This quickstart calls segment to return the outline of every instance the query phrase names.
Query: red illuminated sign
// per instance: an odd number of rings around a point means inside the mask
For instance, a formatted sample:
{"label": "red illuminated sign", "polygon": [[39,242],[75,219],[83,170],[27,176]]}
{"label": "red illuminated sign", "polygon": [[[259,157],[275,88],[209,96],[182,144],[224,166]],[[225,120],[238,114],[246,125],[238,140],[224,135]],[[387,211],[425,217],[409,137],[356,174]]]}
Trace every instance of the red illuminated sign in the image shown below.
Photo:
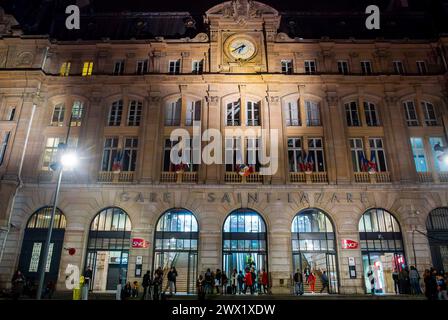
{"label": "red illuminated sign", "polygon": [[133,249],[134,248],[148,248],[149,246],[149,242],[144,240],[145,239],[139,238],[133,238],[131,244]]}
{"label": "red illuminated sign", "polygon": [[359,243],[353,240],[347,239],[343,239],[342,242],[342,247],[343,249],[347,249],[351,250],[354,249],[358,249],[359,247]]}

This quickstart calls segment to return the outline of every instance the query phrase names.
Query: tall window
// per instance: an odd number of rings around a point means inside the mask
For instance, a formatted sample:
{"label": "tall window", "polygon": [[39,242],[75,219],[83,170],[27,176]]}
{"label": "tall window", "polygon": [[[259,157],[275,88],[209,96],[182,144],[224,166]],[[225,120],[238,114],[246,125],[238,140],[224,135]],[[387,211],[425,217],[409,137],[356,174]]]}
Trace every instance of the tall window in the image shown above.
{"label": "tall window", "polygon": [[376,163],[377,171],[380,172],[384,172],[388,171],[386,162],[385,151],[383,145],[383,140],[380,138],[370,138],[369,141],[371,153],[371,157],[370,159],[371,161]]}
{"label": "tall window", "polygon": [[398,75],[404,75],[405,73],[404,65],[403,65],[402,61],[396,60],[398,61],[393,61],[394,73]]}
{"label": "tall window", "polygon": [[372,73],[372,66],[370,61],[361,61],[361,66],[362,74],[365,75],[371,75]]}
{"label": "tall window", "polygon": [[260,164],[258,154],[259,156],[260,144],[260,140],[259,138],[249,137],[250,138],[246,138],[246,163],[255,169],[255,172],[259,172],[260,168]]}
{"label": "tall window", "polygon": [[430,136],[429,141],[433,155],[434,162],[435,168],[437,172],[448,172],[448,162],[444,160],[443,153],[443,152],[434,150],[434,146],[438,144],[441,146],[445,146],[448,144],[447,143],[443,138],[439,137],[431,137]]}
{"label": "tall window", "polygon": [[305,60],[304,64],[305,66],[305,73],[308,74],[315,74],[316,72],[316,62],[313,60]]}
{"label": "tall window", "polygon": [[426,62],[424,61],[416,61],[417,66],[417,70],[420,75],[424,75],[427,74],[427,69]]}
{"label": "tall window", "polygon": [[281,61],[281,65],[282,73],[285,74],[292,74],[293,72],[293,64],[292,60],[283,60]]}
{"label": "tall window", "polygon": [[233,172],[236,170],[237,166],[243,163],[244,163],[242,152],[242,142],[241,137],[226,137],[225,140],[225,154],[226,172]]}
{"label": "tall window", "polygon": [[129,104],[128,117],[128,126],[139,126],[141,121],[142,109],[143,105],[141,101],[131,100]]}
{"label": "tall window", "polygon": [[124,60],[118,60],[120,61],[116,61],[114,65],[113,75],[123,75],[124,72],[125,62]]}
{"label": "tall window", "polygon": [[169,63],[169,68],[168,72],[171,74],[179,74],[180,72],[180,60],[170,60]]}
{"label": "tall window", "polygon": [[163,164],[163,171],[166,172],[174,172],[175,170],[175,165],[171,162],[171,158],[170,156],[172,148],[175,146],[180,142],[178,141],[172,141],[168,138],[169,139],[165,139],[164,151]]}
{"label": "tall window", "polygon": [[284,110],[285,116],[286,126],[299,126],[301,125],[300,120],[300,116],[299,112],[298,101],[296,100],[294,101],[288,101],[284,106]]}
{"label": "tall window", "polygon": [[51,137],[53,138],[47,138],[46,144],[45,147],[43,159],[42,170],[50,170],[50,164],[51,164],[55,161],[59,143],[60,142],[60,138],[56,137]]}
{"label": "tall window", "polygon": [[60,76],[69,76],[70,72],[71,64],[70,62],[66,62],[62,63],[62,64],[60,68]]}
{"label": "tall window", "polygon": [[13,121],[15,116],[16,111],[16,107],[12,106],[9,109],[6,119],[8,121]]}
{"label": "tall window", "polygon": [[89,61],[85,61],[83,65],[82,76],[91,76],[93,71],[93,62]]}
{"label": "tall window", "polygon": [[363,162],[362,160],[364,156],[363,140],[360,138],[351,138],[350,140],[349,138],[351,153],[352,159],[352,163],[354,172],[362,172],[363,170]]}
{"label": "tall window", "polygon": [[192,100],[187,102],[186,126],[192,126],[194,121],[200,121],[201,119],[201,102],[200,100],[194,101]]}
{"label": "tall window", "polygon": [[421,104],[423,111],[424,115],[424,119],[426,126],[436,126],[438,125],[436,112],[435,109],[434,105],[428,102],[423,101]]}
{"label": "tall window", "polygon": [[6,153],[7,148],[10,136],[10,132],[6,132],[3,137],[0,147],[0,166],[3,164]]}
{"label": "tall window", "polygon": [[257,126],[261,125],[260,120],[260,102],[255,102],[249,101],[247,102],[246,115],[246,125],[249,126]]}
{"label": "tall window", "polygon": [[118,149],[118,137],[111,137],[105,139],[102,162],[102,171],[112,171],[113,164],[117,157]]}
{"label": "tall window", "polygon": [[181,99],[179,98],[178,100],[169,102],[166,106],[165,109],[165,126],[178,126],[180,125],[181,113]]}
{"label": "tall window", "polygon": [[357,102],[352,102],[345,104],[346,115],[347,125],[350,126],[361,126],[361,123],[359,117],[358,106]]}
{"label": "tall window", "polygon": [[289,168],[289,172],[300,172],[300,165],[302,162],[302,141],[300,137],[290,137],[292,138],[288,138],[288,156]]}
{"label": "tall window", "polygon": [[379,126],[379,120],[375,104],[368,102],[364,102],[364,109],[367,126]]}
{"label": "tall window", "polygon": [[414,102],[412,101],[406,101],[408,102],[404,102],[405,115],[406,121],[408,126],[417,126],[419,125],[418,118]]}
{"label": "tall window", "polygon": [[123,166],[122,170],[125,171],[135,171],[136,167],[137,154],[138,150],[138,138],[136,137],[129,137],[124,139],[124,145],[123,162]]}
{"label": "tall window", "polygon": [[310,101],[306,101],[305,103],[307,119],[307,126],[321,126],[320,115],[319,105],[317,103]]}
{"label": "tall window", "polygon": [[122,117],[123,105],[123,100],[120,100],[113,102],[110,108],[110,110],[108,118],[108,126],[120,126]]}
{"label": "tall window", "polygon": [[69,125],[74,126],[81,126],[84,109],[84,105],[83,102],[79,101],[74,101],[72,108],[71,124]]}
{"label": "tall window", "polygon": [[136,64],[136,74],[138,75],[142,75],[148,73],[148,60],[138,60]]}
{"label": "tall window", "polygon": [[194,60],[192,63],[192,73],[195,74],[202,74],[203,72],[203,60]]}
{"label": "tall window", "polygon": [[238,100],[227,104],[226,115],[226,125],[229,126],[240,126],[241,108],[241,103],[240,99]]}
{"label": "tall window", "polygon": [[349,68],[348,61],[344,60],[340,60],[336,63],[338,63],[338,70],[339,74],[341,74],[345,75],[349,74]]}
{"label": "tall window", "polygon": [[424,147],[423,139],[421,138],[412,137],[411,139],[411,143],[414,160],[415,165],[417,173],[418,172],[427,172],[428,170],[427,166],[426,155]]}
{"label": "tall window", "polygon": [[54,107],[53,112],[51,124],[51,126],[63,126],[64,122],[65,110],[65,105],[63,104],[59,104]]}
{"label": "tall window", "polygon": [[308,141],[308,162],[312,161],[313,165],[313,171],[316,172],[325,172],[325,163],[324,154],[323,143],[322,138],[309,138]]}

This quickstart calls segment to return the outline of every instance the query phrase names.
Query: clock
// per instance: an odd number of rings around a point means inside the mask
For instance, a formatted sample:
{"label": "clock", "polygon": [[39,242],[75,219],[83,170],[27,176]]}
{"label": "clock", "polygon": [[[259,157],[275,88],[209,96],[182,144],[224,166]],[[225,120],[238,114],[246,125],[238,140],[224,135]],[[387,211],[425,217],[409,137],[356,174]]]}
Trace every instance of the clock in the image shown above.
{"label": "clock", "polygon": [[256,48],[254,42],[246,38],[234,38],[228,43],[228,47],[227,49],[230,56],[237,60],[248,60],[254,56],[256,52]]}

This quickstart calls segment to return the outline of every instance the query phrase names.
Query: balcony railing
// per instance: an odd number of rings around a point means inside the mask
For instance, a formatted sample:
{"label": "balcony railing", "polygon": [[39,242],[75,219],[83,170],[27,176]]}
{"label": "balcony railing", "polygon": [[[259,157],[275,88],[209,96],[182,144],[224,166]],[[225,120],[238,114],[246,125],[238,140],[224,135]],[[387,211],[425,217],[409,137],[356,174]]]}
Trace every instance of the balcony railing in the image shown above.
{"label": "balcony railing", "polygon": [[448,183],[448,172],[439,172],[439,181],[443,183]]}
{"label": "balcony railing", "polygon": [[355,182],[358,183],[390,183],[391,181],[389,172],[377,172],[373,173],[365,172],[355,172],[354,174]]}
{"label": "balcony railing", "polygon": [[371,174],[370,174],[367,172],[355,172],[354,174],[355,182],[358,183],[370,183],[371,181]]}
{"label": "balcony railing", "polygon": [[290,172],[289,174],[291,184],[292,183],[306,183],[306,177],[304,172]]}
{"label": "balcony railing", "polygon": [[312,172],[310,176],[312,184],[313,183],[328,183],[328,176],[326,172]]}
{"label": "balcony railing", "polygon": [[113,172],[111,171],[100,171],[98,174],[98,182],[103,183],[130,183],[134,181],[134,172],[132,171]]}
{"label": "balcony railing", "polygon": [[262,183],[263,181],[263,176],[258,173],[259,172],[251,173],[247,176],[241,176],[239,173],[235,172],[225,172],[225,182],[228,183]]}
{"label": "balcony railing", "polygon": [[195,183],[198,181],[198,177],[197,172],[162,172],[161,175],[160,182],[165,183]]}
{"label": "balcony railing", "polygon": [[417,172],[419,182],[426,183],[433,182],[433,176],[431,172]]}
{"label": "balcony railing", "polygon": [[289,174],[289,178],[291,183],[309,183],[307,184],[314,183],[328,183],[328,176],[326,172],[290,172]]}

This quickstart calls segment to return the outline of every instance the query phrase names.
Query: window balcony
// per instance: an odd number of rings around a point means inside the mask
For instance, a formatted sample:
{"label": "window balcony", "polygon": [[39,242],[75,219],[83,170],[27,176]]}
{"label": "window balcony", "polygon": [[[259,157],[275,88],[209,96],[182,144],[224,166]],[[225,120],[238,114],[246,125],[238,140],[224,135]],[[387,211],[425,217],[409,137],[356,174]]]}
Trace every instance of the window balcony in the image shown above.
{"label": "window balcony", "polygon": [[163,172],[161,173],[160,182],[163,183],[197,183],[198,179],[198,177],[197,172]]}
{"label": "window balcony", "polygon": [[373,173],[365,172],[355,172],[354,174],[355,182],[358,183],[390,183],[391,181],[390,176],[390,172],[377,172]]}
{"label": "window balcony", "polygon": [[98,174],[98,182],[103,183],[132,183],[134,180],[134,172],[132,171],[113,172],[111,171],[100,171]]}
{"label": "window balcony", "polygon": [[235,172],[225,172],[225,182],[228,183],[263,183],[263,176],[261,175],[257,172],[251,173],[247,176],[241,176],[239,173]]}
{"label": "window balcony", "polygon": [[443,183],[448,183],[448,172],[440,172],[438,173],[439,177],[439,181]]}
{"label": "window balcony", "polygon": [[417,172],[418,177],[418,181],[422,183],[428,183],[433,182],[433,176],[431,172]]}
{"label": "window balcony", "polygon": [[310,183],[317,184],[328,183],[328,176],[326,172],[290,172],[289,175],[289,181],[292,183],[303,183],[312,184]]}

